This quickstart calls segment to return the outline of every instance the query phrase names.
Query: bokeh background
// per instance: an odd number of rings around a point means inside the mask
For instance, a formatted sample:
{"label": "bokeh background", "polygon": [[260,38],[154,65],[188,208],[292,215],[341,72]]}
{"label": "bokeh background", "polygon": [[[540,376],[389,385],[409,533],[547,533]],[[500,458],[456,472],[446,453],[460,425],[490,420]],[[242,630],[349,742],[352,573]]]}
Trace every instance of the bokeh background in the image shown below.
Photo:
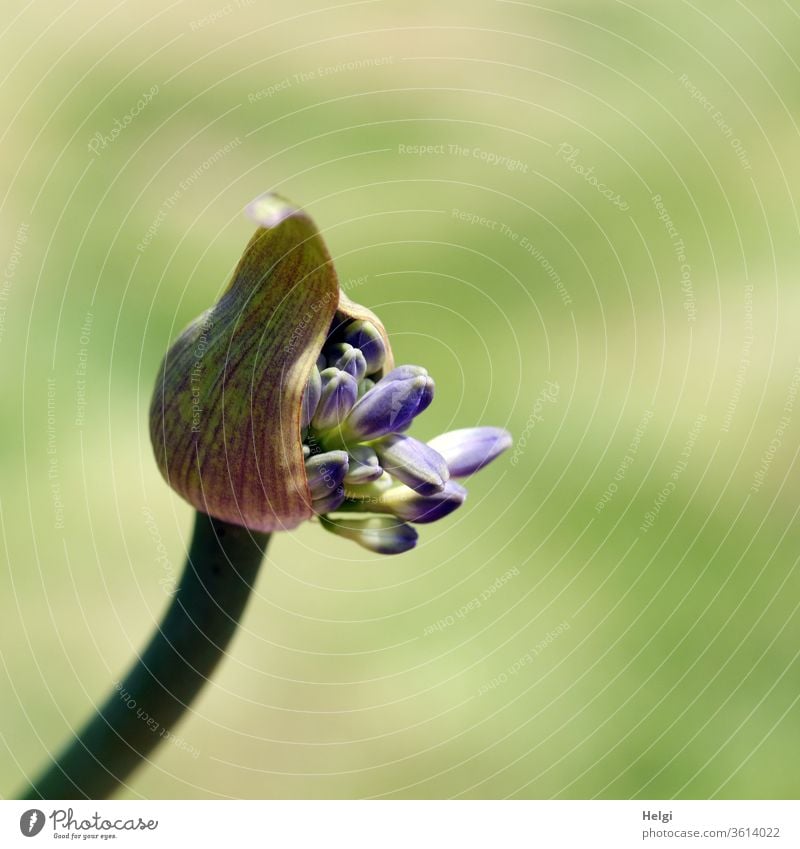
{"label": "bokeh background", "polygon": [[786,2],[559,2],[372,0],[336,4],[245,0],[161,3],[11,2],[2,30],[0,362],[0,523],[0,794],[12,797],[108,693],[163,612],[191,530],[192,512],[161,480],[150,452],[146,415],[154,375],[171,338],[218,295],[253,230],[241,211],[251,197],[273,188],[308,208],[323,231],[348,294],[381,313],[400,361],[425,364],[437,379],[438,399],[415,427],[424,438],[458,425],[497,424],[514,433],[514,449],[471,482],[469,503],[446,521],[422,529],[420,548],[402,557],[379,559],[310,525],[274,539],[256,592],[226,661],[169,743],[124,788],[126,797],[790,797],[797,793],[800,722],[798,579],[800,408],[800,220],[796,203],[800,182],[800,3]]}

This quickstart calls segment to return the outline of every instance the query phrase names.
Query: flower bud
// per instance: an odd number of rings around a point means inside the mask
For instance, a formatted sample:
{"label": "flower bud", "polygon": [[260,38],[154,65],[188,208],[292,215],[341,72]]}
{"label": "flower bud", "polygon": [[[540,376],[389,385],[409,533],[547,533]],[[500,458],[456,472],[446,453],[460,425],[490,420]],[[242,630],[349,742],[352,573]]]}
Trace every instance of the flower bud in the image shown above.
{"label": "flower bud", "polygon": [[388,473],[411,488],[423,494],[430,494],[441,491],[451,474],[443,457],[427,445],[411,437],[401,434],[392,434],[375,442],[374,447],[383,469]]}
{"label": "flower bud", "polygon": [[448,515],[463,504],[467,495],[466,489],[455,481],[449,480],[440,492],[424,495],[404,486],[393,488],[381,496],[379,506],[380,512],[390,512],[402,520],[419,524],[424,524],[436,521]]}
{"label": "flower bud", "polygon": [[310,423],[315,431],[325,431],[338,427],[348,414],[353,406],[357,398],[357,382],[351,375],[336,368],[326,368],[320,375],[322,384],[321,395],[315,414]]}
{"label": "flower bud", "polygon": [[342,436],[345,440],[368,441],[402,429],[429,405],[432,399],[434,384],[430,377],[422,375],[395,378],[390,374],[379,382],[356,402],[342,427]]}
{"label": "flower bud", "polygon": [[305,466],[308,485],[313,500],[329,495],[333,490],[340,488],[348,472],[349,464],[349,458],[347,453],[343,451],[332,451],[313,456],[306,460]]}
{"label": "flower bud", "polygon": [[363,354],[360,350],[346,343],[331,346],[328,355],[329,364],[353,376],[356,381],[361,381],[365,377],[367,369],[367,364]]}
{"label": "flower bud", "polygon": [[478,427],[455,430],[441,435],[429,441],[428,445],[439,453],[445,460],[453,477],[464,477],[472,474],[485,466],[510,447],[512,442],[511,434],[502,428],[490,427]]}
{"label": "flower bud", "polygon": [[305,430],[308,426],[317,408],[321,396],[322,384],[319,369],[315,365],[312,370],[303,396],[301,414],[301,429]]}
{"label": "flower bud", "polygon": [[377,373],[383,368],[386,357],[386,350],[384,340],[374,325],[367,321],[356,321],[347,326],[344,336],[344,342],[360,350],[365,359],[366,369],[366,374],[371,375]]}
{"label": "flower bud", "polygon": [[322,527],[333,533],[351,540],[371,551],[381,554],[398,554],[409,550],[415,546],[418,538],[417,532],[411,527],[390,517],[339,518],[333,519],[321,517]]}
{"label": "flower bud", "polygon": [[350,450],[349,468],[343,481],[348,485],[360,485],[376,480],[382,476],[383,470],[380,465],[378,456],[374,449],[367,445],[355,445]]}

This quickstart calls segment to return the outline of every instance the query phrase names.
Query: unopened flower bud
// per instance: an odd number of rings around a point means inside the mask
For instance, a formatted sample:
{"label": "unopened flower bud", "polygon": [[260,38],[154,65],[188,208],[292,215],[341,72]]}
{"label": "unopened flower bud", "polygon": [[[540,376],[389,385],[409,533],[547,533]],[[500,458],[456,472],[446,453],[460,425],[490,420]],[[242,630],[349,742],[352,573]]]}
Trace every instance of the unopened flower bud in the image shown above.
{"label": "unopened flower bud", "polygon": [[351,540],[371,551],[381,554],[398,554],[409,550],[416,545],[418,534],[411,526],[390,517],[339,518],[333,519],[322,517],[321,522],[328,531]]}
{"label": "unopened flower bud", "polygon": [[316,455],[306,460],[305,466],[308,484],[312,499],[317,499],[327,495],[341,486],[348,472],[349,464],[349,457],[346,451],[332,451]]}
{"label": "unopened flower bud", "polygon": [[365,358],[366,366],[366,374],[371,375],[378,372],[383,368],[386,357],[386,350],[383,338],[375,325],[368,321],[355,321],[345,327],[343,341],[360,350]]}
{"label": "unopened flower bud", "polygon": [[357,381],[361,381],[365,376],[367,372],[367,364],[363,354],[360,350],[346,343],[343,343],[331,346],[327,353],[329,365],[333,366],[353,376]]}
{"label": "unopened flower bud", "polygon": [[506,430],[494,427],[478,427],[455,430],[441,435],[429,441],[428,445],[435,450],[444,458],[453,477],[464,477],[472,474],[485,466],[510,447],[512,443],[512,437]]}
{"label": "unopened flower bud", "polygon": [[421,375],[396,379],[391,374],[379,382],[356,402],[342,427],[342,435],[345,440],[368,441],[402,429],[429,405],[432,399],[434,384],[430,377]]}
{"label": "unopened flower bud", "polygon": [[376,441],[374,447],[383,469],[393,477],[420,493],[429,494],[441,491],[450,475],[447,464],[442,456],[429,446],[409,436],[395,433]]}
{"label": "unopened flower bud", "polygon": [[466,488],[450,479],[440,492],[424,495],[404,486],[393,488],[381,496],[379,507],[381,511],[390,512],[404,521],[419,524],[424,524],[436,521],[448,515],[463,504],[467,495]]}
{"label": "unopened flower bud", "polygon": [[357,399],[357,382],[351,375],[336,368],[327,368],[320,374],[322,387],[320,399],[315,414],[310,423],[316,431],[325,431],[338,427],[347,416]]}
{"label": "unopened flower bud", "polygon": [[348,485],[360,485],[374,481],[382,476],[383,470],[380,465],[378,456],[374,449],[367,445],[356,445],[350,449],[349,467],[344,482]]}

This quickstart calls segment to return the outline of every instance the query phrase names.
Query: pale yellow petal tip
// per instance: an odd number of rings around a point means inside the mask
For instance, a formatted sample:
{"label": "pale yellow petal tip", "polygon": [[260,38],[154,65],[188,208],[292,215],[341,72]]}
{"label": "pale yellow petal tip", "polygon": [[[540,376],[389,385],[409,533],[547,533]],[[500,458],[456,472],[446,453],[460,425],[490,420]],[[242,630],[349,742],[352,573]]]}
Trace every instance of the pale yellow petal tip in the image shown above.
{"label": "pale yellow petal tip", "polygon": [[246,206],[245,213],[258,226],[268,229],[274,228],[290,217],[303,218],[310,220],[307,214],[303,210],[279,195],[271,192],[267,192],[257,197]]}

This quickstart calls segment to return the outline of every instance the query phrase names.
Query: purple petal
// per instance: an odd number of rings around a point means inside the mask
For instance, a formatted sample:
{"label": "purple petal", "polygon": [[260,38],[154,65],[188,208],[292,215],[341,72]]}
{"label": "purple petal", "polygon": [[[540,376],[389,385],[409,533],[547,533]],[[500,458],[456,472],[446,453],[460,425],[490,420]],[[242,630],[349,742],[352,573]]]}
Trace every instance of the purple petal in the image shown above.
{"label": "purple petal", "polygon": [[461,429],[449,432],[430,440],[428,445],[436,450],[445,460],[453,477],[462,477],[472,474],[485,466],[510,447],[512,443],[512,435],[503,429],[494,427],[478,427]]}
{"label": "purple petal", "polygon": [[412,437],[400,434],[391,434],[375,444],[375,450],[385,471],[421,494],[431,494],[441,491],[450,475],[447,464],[442,456],[427,445]]}
{"label": "purple petal", "polygon": [[418,376],[380,381],[357,401],[350,413],[343,428],[343,435],[359,441],[367,441],[383,436],[407,426],[413,418],[427,408],[432,399],[434,386],[432,378],[422,375]]}
{"label": "purple petal", "polygon": [[318,431],[323,431],[331,429],[337,426],[344,420],[356,401],[358,389],[358,384],[352,376],[335,368],[327,368],[321,374],[322,389],[320,400],[316,411],[311,421],[313,428]]}
{"label": "purple petal", "polygon": [[312,499],[317,499],[328,495],[341,486],[348,472],[349,464],[348,452],[337,450],[315,455],[306,460],[305,467],[308,485],[311,492]]}
{"label": "purple petal", "polygon": [[448,515],[463,504],[467,495],[466,489],[455,481],[449,480],[440,492],[429,495],[423,495],[407,487],[400,487],[389,492],[382,499],[384,507],[390,509],[393,514],[404,521],[422,524],[436,521]]}

